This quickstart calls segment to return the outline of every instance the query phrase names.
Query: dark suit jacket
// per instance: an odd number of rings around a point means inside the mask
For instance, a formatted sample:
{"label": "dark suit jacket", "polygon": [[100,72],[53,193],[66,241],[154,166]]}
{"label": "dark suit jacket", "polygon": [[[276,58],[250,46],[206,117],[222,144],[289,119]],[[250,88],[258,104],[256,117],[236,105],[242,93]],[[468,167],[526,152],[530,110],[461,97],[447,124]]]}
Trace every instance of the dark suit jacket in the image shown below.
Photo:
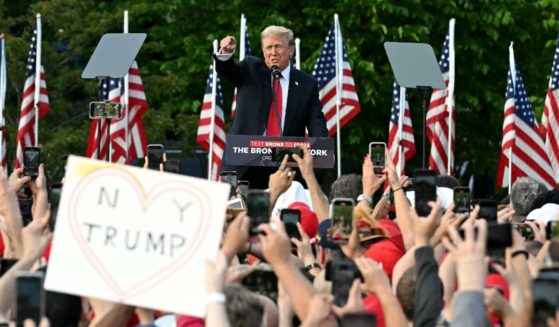
{"label": "dark suit jacket", "polygon": [[[271,71],[260,58],[247,56],[243,61],[236,63],[232,57],[226,61],[222,61],[216,58],[216,70],[220,76],[232,82],[237,88],[237,106],[232,124],[229,131],[230,134],[249,135],[263,135],[265,131],[272,99],[271,80]],[[322,111],[322,106],[319,100],[318,85],[312,76],[291,67],[286,113],[283,132],[283,136],[305,136],[305,127],[307,127],[311,137],[327,137],[326,121]]]}

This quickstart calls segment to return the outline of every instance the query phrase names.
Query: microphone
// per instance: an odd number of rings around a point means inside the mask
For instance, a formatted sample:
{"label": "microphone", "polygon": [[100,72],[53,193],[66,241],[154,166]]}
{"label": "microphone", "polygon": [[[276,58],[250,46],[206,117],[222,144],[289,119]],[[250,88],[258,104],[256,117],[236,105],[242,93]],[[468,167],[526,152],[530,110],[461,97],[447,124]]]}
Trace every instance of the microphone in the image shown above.
{"label": "microphone", "polygon": [[282,78],[281,77],[281,72],[278,66],[277,65],[273,65],[271,68],[271,74],[274,80]]}

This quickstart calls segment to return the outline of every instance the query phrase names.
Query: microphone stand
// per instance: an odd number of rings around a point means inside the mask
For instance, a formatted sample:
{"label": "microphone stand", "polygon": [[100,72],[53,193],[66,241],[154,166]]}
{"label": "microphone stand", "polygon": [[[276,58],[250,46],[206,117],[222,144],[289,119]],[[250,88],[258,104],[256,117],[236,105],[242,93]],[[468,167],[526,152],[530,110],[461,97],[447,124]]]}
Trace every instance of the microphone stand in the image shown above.
{"label": "microphone stand", "polygon": [[280,80],[281,76],[278,78],[275,77],[272,70],[272,100],[274,103],[274,107],[276,115],[277,122],[278,124],[278,128],[280,132],[280,136],[283,136],[283,131],[281,125],[281,121],[279,113],[277,98],[277,94],[275,86],[275,82],[277,81],[278,83],[278,87],[282,88],[281,87],[281,83]]}

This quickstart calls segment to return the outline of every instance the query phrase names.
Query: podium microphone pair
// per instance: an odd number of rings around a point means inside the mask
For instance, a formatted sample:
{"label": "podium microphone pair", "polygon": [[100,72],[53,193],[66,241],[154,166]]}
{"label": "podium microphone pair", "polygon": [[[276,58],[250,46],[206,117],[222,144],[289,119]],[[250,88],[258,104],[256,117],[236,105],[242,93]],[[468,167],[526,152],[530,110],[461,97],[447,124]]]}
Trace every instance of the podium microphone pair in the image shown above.
{"label": "podium microphone pair", "polygon": [[271,74],[274,80],[282,78],[281,77],[281,71],[277,65],[273,65],[271,68]]}

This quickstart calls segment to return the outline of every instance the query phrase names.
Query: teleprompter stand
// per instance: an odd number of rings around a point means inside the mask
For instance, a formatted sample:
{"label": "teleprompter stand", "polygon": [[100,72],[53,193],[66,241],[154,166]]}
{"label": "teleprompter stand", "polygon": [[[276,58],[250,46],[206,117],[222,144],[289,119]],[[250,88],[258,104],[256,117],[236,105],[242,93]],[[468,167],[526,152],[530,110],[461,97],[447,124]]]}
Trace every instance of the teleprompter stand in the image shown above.
{"label": "teleprompter stand", "polygon": [[[103,35],[82,74],[82,78],[87,79],[98,79],[99,96],[101,99],[104,79],[112,78],[116,79],[122,78],[127,74],[147,35],[144,33],[109,33]],[[101,161],[101,126],[102,120],[105,120],[107,127],[107,142],[110,142],[110,130],[111,118],[119,118],[121,117],[110,116],[104,110],[101,115],[96,115],[91,119],[97,119],[97,156]],[[110,150],[106,151],[106,161],[110,161]]]}
{"label": "teleprompter stand", "polygon": [[[433,88],[444,89],[445,85],[440,69],[433,50],[429,44],[421,43],[384,42],[384,46],[397,82],[401,87],[419,89],[423,91],[423,101],[422,160],[422,168],[426,168],[426,115],[428,107],[428,97]],[[399,105],[403,108],[403,102]]]}

